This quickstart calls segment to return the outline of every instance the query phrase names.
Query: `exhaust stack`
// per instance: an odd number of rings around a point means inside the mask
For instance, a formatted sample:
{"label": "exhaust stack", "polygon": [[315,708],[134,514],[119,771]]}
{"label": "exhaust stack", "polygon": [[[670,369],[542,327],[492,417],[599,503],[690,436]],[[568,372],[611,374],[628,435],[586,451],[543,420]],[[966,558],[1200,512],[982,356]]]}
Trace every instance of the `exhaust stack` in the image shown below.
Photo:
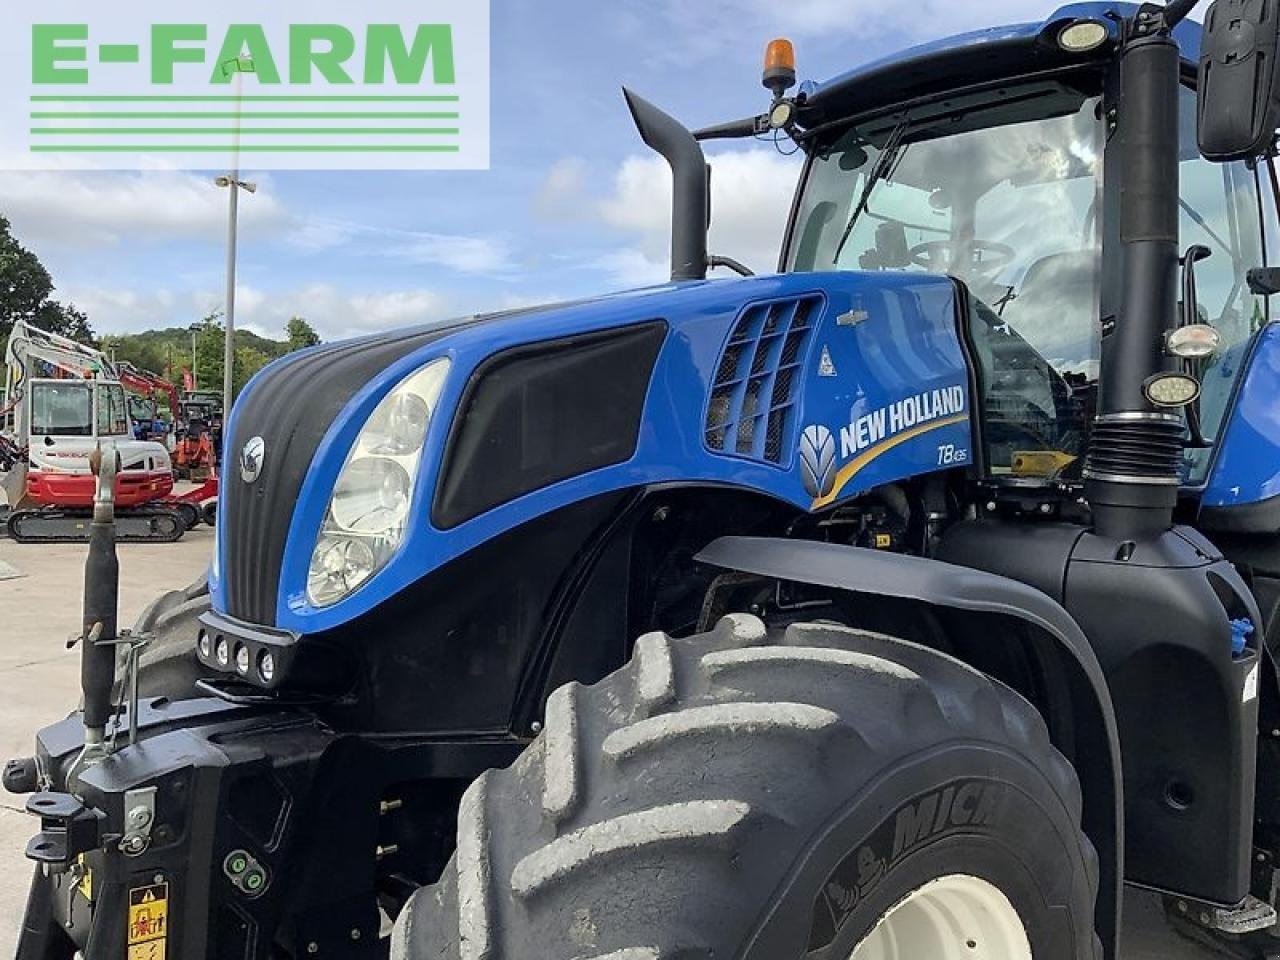
{"label": "exhaust stack", "polygon": [[706,279],[707,271],[707,229],[709,222],[709,173],[704,153],[692,133],[674,118],[624,87],[623,93],[642,140],[666,160],[673,174],[672,235],[671,244],[671,281]]}

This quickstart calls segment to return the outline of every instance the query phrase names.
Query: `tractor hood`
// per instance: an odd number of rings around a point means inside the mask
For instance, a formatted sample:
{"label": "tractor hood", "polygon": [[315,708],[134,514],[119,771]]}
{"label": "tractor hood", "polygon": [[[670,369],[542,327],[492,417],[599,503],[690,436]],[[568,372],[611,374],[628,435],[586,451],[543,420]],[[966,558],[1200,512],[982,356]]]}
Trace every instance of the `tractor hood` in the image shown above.
{"label": "tractor hood", "polygon": [[[585,301],[461,319],[305,350],[266,367],[247,387],[230,416],[211,587],[217,612],[243,622],[310,635],[348,622],[486,541],[570,504],[612,492],[665,483],[729,486],[758,492],[802,511],[822,510],[873,486],[970,461],[970,381],[959,334],[965,293],[948,278],[902,274],[820,273],[672,284]],[[386,564],[343,599],[320,607],[308,597],[308,572],[339,475],[376,408],[417,370],[449,364],[426,430],[401,542]]]}

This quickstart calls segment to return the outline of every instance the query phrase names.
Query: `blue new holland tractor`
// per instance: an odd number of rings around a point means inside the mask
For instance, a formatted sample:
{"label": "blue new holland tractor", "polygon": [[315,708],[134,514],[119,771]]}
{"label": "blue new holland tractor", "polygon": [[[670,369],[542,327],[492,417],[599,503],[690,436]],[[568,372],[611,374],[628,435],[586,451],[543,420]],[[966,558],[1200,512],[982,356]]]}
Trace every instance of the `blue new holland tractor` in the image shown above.
{"label": "blue new holland tractor", "polygon": [[[82,707],[5,771],[42,825],[26,852],[37,864],[18,954],[22,960],[385,957],[431,960],[1096,960],[1116,957],[1123,891],[1155,890],[1179,930],[1233,956],[1275,956],[1280,843],[1280,336],[1267,299],[1279,292],[1275,135],[1280,119],[1280,12],[1273,0],[1217,0],[1195,24],[1192,0],[1166,4],[1078,3],[1046,19],[954,37],[798,89],[788,44],[769,47],[766,113],[692,133],[635,94],[626,97],[643,139],[669,161],[675,182],[671,282],[651,289],[440,323],[310,349],[272,364],[252,381],[232,412],[209,583],[161,598],[133,632],[117,631],[108,450],[86,579]],[[777,274],[759,277],[706,249],[708,170],[699,141],[753,136],[789,138],[806,156]]]}

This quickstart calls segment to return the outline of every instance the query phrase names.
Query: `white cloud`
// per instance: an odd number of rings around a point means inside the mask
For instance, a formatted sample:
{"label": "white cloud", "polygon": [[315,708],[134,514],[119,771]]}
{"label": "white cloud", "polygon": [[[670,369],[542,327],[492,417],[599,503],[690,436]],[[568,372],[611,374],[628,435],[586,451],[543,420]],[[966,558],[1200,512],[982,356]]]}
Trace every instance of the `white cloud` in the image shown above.
{"label": "white cloud", "polygon": [[290,247],[305,253],[321,253],[343,247],[348,254],[383,257],[414,265],[439,266],[467,274],[500,274],[512,269],[512,256],[509,244],[499,237],[447,234],[372,226],[346,220],[306,216],[293,219],[286,241]]}
{"label": "white cloud", "polygon": [[480,274],[496,274],[508,271],[512,264],[511,254],[507,244],[499,239],[487,237],[435,234],[423,232],[378,230],[376,234],[381,255],[410,264],[440,266],[463,273]]}
{"label": "white cloud", "polygon": [[[53,246],[73,248],[140,242],[147,243],[166,242],[175,238],[223,238],[227,219],[227,192],[216,188],[210,178],[178,171],[114,172],[13,172],[0,178],[0,211],[13,222],[15,234],[31,247]],[[281,228],[287,218],[283,205],[265,189],[240,204],[243,228],[269,234]]]}
{"label": "white cloud", "polygon": [[[750,149],[719,153],[710,157],[712,172],[712,220],[709,238],[709,252],[735,258],[758,272],[772,272],[775,268],[800,164],[770,149]],[[632,285],[660,281],[668,276],[671,202],[671,172],[658,156],[630,156],[617,171],[611,193],[594,206],[599,218],[625,238],[626,246],[603,255],[595,265],[609,273],[616,282]]]}
{"label": "white cloud", "polygon": [[124,333],[191,323],[197,318],[187,297],[178,295],[167,289],[160,289],[144,294],[131,290],[82,287],[71,289],[59,288],[54,295],[86,312],[99,333]]}
{"label": "white cloud", "polygon": [[[319,283],[292,290],[267,290],[241,285],[237,291],[237,326],[277,340],[283,338],[285,324],[292,315],[304,316],[327,341],[444,318],[457,312],[449,297],[427,289],[405,289],[374,293],[352,293],[328,284]],[[223,308],[224,294],[208,290],[173,292],[165,289],[142,295],[132,291],[90,287],[60,290],[59,295],[89,312],[99,333],[136,332],[147,329],[189,325],[194,319]]]}
{"label": "white cloud", "polygon": [[[15,234],[39,253],[50,249],[62,251],[128,244],[164,244],[176,240],[205,241],[211,251],[223,248],[227,221],[227,192],[216,188],[211,178],[180,171],[158,170],[135,172],[11,172],[0,178],[0,212],[12,222]],[[495,274],[510,270],[512,259],[508,243],[498,238],[390,229],[292,211],[272,192],[272,180],[258,177],[258,193],[242,197],[239,207],[240,234],[258,243],[278,241],[303,254],[320,254],[345,246],[351,255],[387,257],[409,264],[438,266],[464,273]],[[215,255],[209,264],[221,266]]]}
{"label": "white cloud", "polygon": [[581,157],[567,156],[555,162],[545,176],[534,199],[534,210],[547,218],[576,219],[582,216],[581,200],[584,193],[588,175],[587,165]]}

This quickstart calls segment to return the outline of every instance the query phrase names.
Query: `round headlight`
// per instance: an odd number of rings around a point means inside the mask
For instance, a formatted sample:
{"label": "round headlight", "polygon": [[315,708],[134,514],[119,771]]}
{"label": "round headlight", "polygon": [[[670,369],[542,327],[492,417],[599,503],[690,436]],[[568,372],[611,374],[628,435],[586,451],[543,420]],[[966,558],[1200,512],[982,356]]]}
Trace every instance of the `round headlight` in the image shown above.
{"label": "round headlight", "polygon": [[248,675],[250,667],[250,656],[248,648],[242,644],[238,644],[235,651],[235,663],[237,672],[243,675]]}
{"label": "round headlight", "polygon": [[227,667],[230,662],[230,646],[228,640],[224,637],[218,639],[215,648],[215,655],[217,664],[221,667]]}
{"label": "round headlight", "polygon": [[1211,356],[1217,352],[1221,339],[1218,330],[1207,324],[1191,324],[1177,328],[1169,333],[1166,340],[1167,351],[1170,355],[1185,359],[1203,359]]}
{"label": "round headlight", "polygon": [[1144,392],[1152,404],[1162,407],[1180,407],[1192,403],[1199,395],[1200,385],[1193,377],[1178,373],[1166,373],[1151,377],[1144,385]]}
{"label": "round headlight", "polygon": [[324,606],[335,602],[349,593],[371,576],[375,569],[375,560],[371,547],[361,539],[326,534],[321,537],[313,554],[308,582],[308,596],[315,605]]}
{"label": "round headlight", "polygon": [[274,654],[269,650],[264,650],[259,654],[258,665],[258,674],[263,683],[269,684],[273,681],[276,668],[274,658]]}
{"label": "round headlight", "polygon": [[376,409],[362,435],[362,441],[369,452],[380,455],[403,456],[413,453],[423,444],[431,412],[425,400],[416,394],[405,392],[393,394]]}
{"label": "round headlight", "polygon": [[343,472],[334,491],[331,507],[333,519],[341,529],[355,533],[378,534],[399,527],[408,512],[411,480],[406,470],[395,461],[379,457],[366,457],[351,462]]}
{"label": "round headlight", "polygon": [[206,661],[210,658],[211,650],[211,639],[206,631],[200,630],[198,634],[197,644],[199,656]]}
{"label": "round headlight", "polygon": [[1058,35],[1058,44],[1067,53],[1084,53],[1099,47],[1108,39],[1109,34],[1106,25],[1096,20],[1080,20],[1066,26]]}

